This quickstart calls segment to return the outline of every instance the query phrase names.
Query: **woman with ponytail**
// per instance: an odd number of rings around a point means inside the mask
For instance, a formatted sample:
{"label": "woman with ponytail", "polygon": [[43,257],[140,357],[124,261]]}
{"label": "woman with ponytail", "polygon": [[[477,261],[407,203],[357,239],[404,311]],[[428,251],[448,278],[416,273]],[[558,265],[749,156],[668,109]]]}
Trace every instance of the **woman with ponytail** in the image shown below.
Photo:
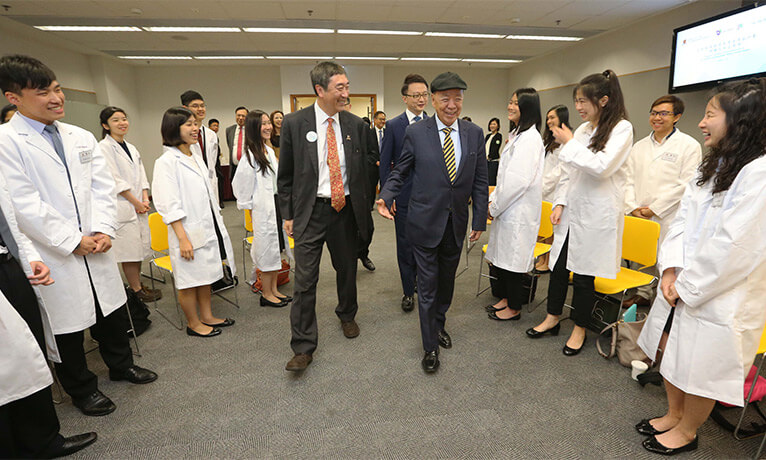
{"label": "woman with ponytail", "polygon": [[699,126],[704,135],[704,144],[709,150],[700,167],[698,177],[687,186],[676,216],[669,228],[659,253],[660,286],[662,294],[657,296],[637,343],[647,355],[659,361],[659,349],[663,349],[660,372],[664,380],[669,410],[664,415],[639,422],[635,428],[648,437],[642,444],[649,451],[667,455],[693,450],[698,447],[697,430],[711,413],[716,400],[733,405],[743,406],[743,388],[755,356],[766,319],[766,227],[763,222],[766,206],[766,83],[763,78],[727,83],[714,90]]}
{"label": "woman with ponytail", "polygon": [[248,112],[245,122],[246,161],[240,162],[232,182],[233,192],[237,199],[237,209],[250,209],[253,223],[253,242],[251,246],[251,255],[253,262],[252,280],[255,280],[255,270],[260,269],[262,286],[260,305],[266,307],[284,307],[292,299],[282,294],[277,287],[277,274],[282,267],[281,252],[285,247],[282,231],[282,224],[276,203],[277,188],[276,184],[277,170],[277,160],[273,148],[267,144],[272,134],[272,125],[269,115],[259,110]]}
{"label": "woman with ponytail", "polygon": [[554,225],[554,240],[550,258],[554,265],[548,288],[547,316],[542,323],[526,331],[529,338],[538,338],[547,333],[557,335],[560,328],[559,320],[567,294],[570,270],[573,274],[572,318],[576,324],[563,349],[564,356],[573,356],[581,352],[586,340],[585,329],[595,302],[594,280],[596,276],[615,279],[620,267],[623,223],[624,186],[626,177],[624,165],[632,146],[633,128],[628,120],[622,93],[617,76],[612,70],[587,76],[576,86],[573,94],[576,109],[585,122],[574,133],[565,125],[550,128],[555,139],[562,147],[558,158],[565,168],[555,193],[551,221]]}

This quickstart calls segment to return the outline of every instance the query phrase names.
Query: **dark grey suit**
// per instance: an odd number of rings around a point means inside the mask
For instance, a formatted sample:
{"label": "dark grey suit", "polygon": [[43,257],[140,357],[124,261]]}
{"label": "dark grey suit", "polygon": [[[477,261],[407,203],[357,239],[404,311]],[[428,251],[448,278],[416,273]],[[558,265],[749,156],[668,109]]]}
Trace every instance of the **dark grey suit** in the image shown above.
{"label": "dark grey suit", "polygon": [[371,143],[368,125],[358,117],[348,112],[339,112],[339,121],[342,137],[336,141],[343,144],[349,193],[345,207],[338,213],[331,207],[328,200],[317,199],[318,175],[318,141],[309,142],[306,137],[309,132],[316,132],[317,126],[314,105],[285,116],[281,133],[278,178],[279,203],[283,219],[292,220],[295,245],[294,255],[296,264],[294,292],[291,313],[292,338],[291,345],[295,353],[313,353],[317,346],[316,287],[319,275],[319,266],[323,247],[326,242],[336,274],[338,301],[336,313],[343,322],[353,320],[358,309],[356,283],[358,238],[369,239],[372,221],[369,207],[367,158]]}
{"label": "dark grey suit", "polygon": [[387,179],[379,196],[390,207],[394,199],[398,196],[408,177],[412,174],[412,191],[409,200],[409,215],[407,221],[407,236],[413,247],[417,269],[418,299],[423,345],[426,351],[437,351],[437,333],[444,328],[446,313],[451,303],[454,289],[454,279],[469,218],[468,204],[472,202],[473,210],[472,230],[482,231],[486,229],[488,190],[484,137],[481,128],[470,122],[458,120],[458,130],[462,153],[454,184],[449,179],[435,116],[407,127],[399,161]]}
{"label": "dark grey suit", "polygon": [[[236,131],[236,123],[226,128],[225,134],[227,143],[229,150],[229,162],[230,168],[229,167],[230,176],[232,180],[236,171],[236,166],[232,159],[234,153],[233,151],[236,146],[236,140],[234,139],[234,135]],[[244,138],[243,143],[244,145]]]}

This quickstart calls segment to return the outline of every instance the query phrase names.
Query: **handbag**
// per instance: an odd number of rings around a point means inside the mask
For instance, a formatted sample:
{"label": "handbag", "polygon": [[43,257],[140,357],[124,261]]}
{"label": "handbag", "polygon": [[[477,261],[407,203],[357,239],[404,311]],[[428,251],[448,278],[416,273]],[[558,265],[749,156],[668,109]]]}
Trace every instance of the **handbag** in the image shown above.
{"label": "handbag", "polygon": [[607,326],[600,332],[599,339],[603,336],[607,335],[611,332],[611,345],[608,354],[602,350],[600,339],[596,343],[599,354],[606,359],[613,358],[616,354],[621,365],[630,368],[632,360],[638,360],[645,361],[647,357],[637,344],[638,338],[645,323],[647,315],[643,312],[641,318],[631,322],[626,322],[621,319]]}
{"label": "handbag", "polygon": [[222,269],[222,278],[212,284],[211,287],[213,293],[227,289],[238,284],[238,277],[233,276],[231,268],[226,262],[223,262]]}

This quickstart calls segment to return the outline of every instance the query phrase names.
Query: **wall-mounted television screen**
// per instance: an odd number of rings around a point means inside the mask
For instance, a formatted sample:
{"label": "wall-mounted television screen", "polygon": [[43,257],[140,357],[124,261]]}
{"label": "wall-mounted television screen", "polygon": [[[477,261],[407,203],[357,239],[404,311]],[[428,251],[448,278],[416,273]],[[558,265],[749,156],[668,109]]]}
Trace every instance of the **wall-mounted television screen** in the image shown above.
{"label": "wall-mounted television screen", "polygon": [[751,5],[676,29],[674,29],[669,88],[670,93],[703,89],[712,87],[723,81],[756,76],[766,76],[766,6]]}

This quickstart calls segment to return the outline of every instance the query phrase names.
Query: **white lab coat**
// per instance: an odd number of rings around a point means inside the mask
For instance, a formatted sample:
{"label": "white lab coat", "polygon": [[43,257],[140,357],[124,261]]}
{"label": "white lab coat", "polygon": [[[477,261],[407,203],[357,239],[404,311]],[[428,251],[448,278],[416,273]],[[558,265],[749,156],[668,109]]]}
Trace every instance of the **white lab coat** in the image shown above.
{"label": "white lab coat", "polygon": [[656,214],[651,220],[659,223],[661,228],[660,243],[664,240],[668,225],[672,222],[687,184],[694,178],[701,160],[701,148],[698,141],[677,129],[660,145],[650,135],[637,142],[633,147],[626,163],[625,214],[628,214],[637,208],[647,206]]}
{"label": "white lab coat", "polygon": [[[206,172],[207,168],[199,155],[187,156],[177,148],[165,146],[164,152],[155,163],[152,185],[154,205],[168,227],[169,252],[177,290],[212,284],[223,277],[222,263],[213,219],[214,215],[222,236],[228,263],[234,275],[236,270],[231,242],[222,217],[216,196],[211,188]],[[181,258],[179,240],[170,224],[178,220],[182,222],[185,231],[194,249],[194,257],[192,261]]]}
{"label": "white lab coat", "polygon": [[[0,168],[0,206],[5,217],[11,233],[14,237],[18,247],[19,255],[19,264],[28,277],[33,274],[30,263],[34,261],[39,261],[44,262],[39,254],[35,249],[33,243],[19,230],[15,213],[5,179]],[[39,308],[44,332],[48,358],[53,361],[60,362],[60,359],[51,322],[38,286],[32,286],[37,298]]]}
{"label": "white lab coat", "polygon": [[542,196],[542,200],[545,201],[552,202],[554,198],[554,192],[561,178],[563,165],[559,162],[559,154],[562,147],[558,146],[557,148],[545,154],[543,175]]}
{"label": "white lab coat", "polygon": [[43,355],[31,331],[26,323],[1,292],[0,294],[0,351],[0,406],[4,405],[28,396],[51,385],[53,381],[50,371]]}
{"label": "white lab coat", "polygon": [[544,147],[540,134],[533,125],[507,142],[500,156],[497,185],[490,198],[489,211],[493,218],[486,255],[486,259],[494,265],[505,270],[517,273],[526,273],[532,269],[534,261],[534,249],[540,225],[542,196],[542,186],[544,163]]}
{"label": "white lab coat", "polygon": [[[216,170],[216,165],[219,154],[219,140],[217,134],[210,129],[204,126],[200,126],[200,135],[203,136],[207,162],[208,176],[210,187],[214,194],[216,206],[218,203],[218,182]],[[191,147],[192,152],[197,155],[202,159],[202,152],[199,143],[194,143]]]}
{"label": "white lab coat", "polygon": [[728,191],[712,196],[712,180],[701,187],[692,182],[688,185],[675,218],[660,251],[659,266],[661,272],[674,266],[677,274],[676,286],[680,299],[676,307],[672,310],[660,292],[657,296],[638,341],[647,356],[654,358],[665,323],[670,313],[674,317],[660,368],[661,375],[684,392],[731,404],[742,406],[744,381],[755,356],[766,319],[766,228],[763,224],[766,213],[766,157],[762,156],[748,164],[741,170]]}
{"label": "white lab coat", "polygon": [[555,192],[553,205],[564,205],[560,223],[554,227],[554,240],[551,252],[551,266],[555,265],[568,232],[569,242],[566,269],[579,274],[615,279],[620,267],[622,242],[625,174],[625,162],[629,154],[633,138],[633,127],[627,120],[621,120],[613,129],[604,149],[598,152],[591,151],[588,146],[595,131],[589,122],[579,125],[574,134],[574,138],[562,147],[559,157],[564,166],[561,180]]}
{"label": "white lab coat", "polygon": [[282,231],[281,224],[277,223],[277,216],[274,196],[277,192],[275,184],[278,167],[273,148],[266,146],[268,160],[272,169],[267,169],[265,175],[253,158],[253,167],[244,156],[239,163],[232,184],[233,193],[237,199],[237,209],[252,209],[253,235],[253,243],[251,247],[251,255],[254,267],[253,272],[257,269],[267,272],[282,269],[278,231]]}
{"label": "white lab coat", "polygon": [[126,295],[117,265],[111,252],[92,254],[84,257],[73,254],[83,235],[91,236],[98,232],[114,237],[116,210],[113,195],[114,181],[94,136],[82,128],[59,122],[55,122],[62,140],[71,181],[67,177],[67,169],[50,143],[25,120],[16,114],[8,124],[0,126],[0,158],[17,217],[19,229],[33,242],[35,249],[50,268],[55,283],[40,290],[56,334],[64,334],[83,330],[96,323],[95,301],[91,285],[95,288],[102,314],[106,316],[127,302]]}
{"label": "white lab coat", "polygon": [[112,251],[117,262],[140,262],[151,256],[150,235],[148,223],[148,213],[137,214],[134,207],[127,199],[119,194],[128,191],[140,200],[143,196],[143,190],[149,189],[149,184],[140,154],[133,144],[125,142],[130,152],[130,158],[116,140],[107,134],[99,144],[112,173],[115,183],[114,195],[117,209],[116,234],[113,243]]}

